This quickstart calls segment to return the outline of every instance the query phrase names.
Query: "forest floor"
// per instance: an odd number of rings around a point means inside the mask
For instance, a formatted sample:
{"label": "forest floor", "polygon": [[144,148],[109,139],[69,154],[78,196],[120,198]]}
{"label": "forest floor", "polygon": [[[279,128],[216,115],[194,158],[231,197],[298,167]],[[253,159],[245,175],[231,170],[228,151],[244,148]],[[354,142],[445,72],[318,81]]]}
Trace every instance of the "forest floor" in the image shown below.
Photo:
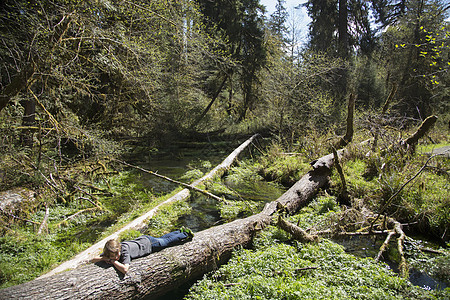
{"label": "forest floor", "polygon": [[[318,296],[324,292],[313,278],[327,278],[319,284],[328,287],[328,296],[348,294],[348,299],[375,297],[385,297],[383,289],[397,298],[424,299],[446,294],[440,291],[433,293],[423,292],[405,279],[400,279],[392,270],[385,272],[386,265],[376,266],[344,251],[344,247],[335,245],[326,239],[318,245],[302,246],[274,227],[257,240],[252,254],[240,249],[234,258],[236,269],[232,269],[233,264],[224,267],[216,274],[198,283],[190,295],[190,299],[208,299],[207,295],[220,294],[218,290],[230,291],[233,287],[234,295],[258,295],[257,289],[271,290],[267,297],[276,297],[283,290],[306,298],[307,293]],[[84,194],[87,190],[101,206],[101,210],[89,211],[90,203],[80,196],[74,200],[65,202],[58,200],[50,209],[47,231],[41,235],[36,235],[37,228],[44,218],[44,205],[37,211],[30,211],[23,222],[10,216],[5,225],[6,232],[0,238],[0,286],[5,287],[31,280],[90,245],[104,235],[112,232],[147,209],[162,201],[159,197],[168,197],[159,192],[155,194],[142,174],[123,170],[97,182],[97,186],[112,193],[95,193],[83,188]],[[267,199],[251,196],[254,192],[267,193],[262,187],[271,184],[290,186],[310,169],[309,162],[326,153],[326,147],[318,140],[311,140],[310,144],[305,143],[298,149],[271,145],[263,155],[252,155],[253,160],[241,160],[238,165],[230,170],[224,179],[210,183],[207,188],[211,192],[227,198],[227,203],[215,204],[211,211],[220,218],[220,223],[257,213]],[[373,208],[379,207],[379,203],[415,174],[427,158],[418,155],[410,161],[395,153],[382,157],[379,152],[368,158],[365,152],[354,148],[354,157],[342,163],[350,193],[357,203],[365,202]],[[414,182],[393,204],[392,211],[406,223],[429,219],[429,234],[438,235],[449,226],[448,201],[448,179],[437,171],[448,170],[448,159],[441,156],[434,158],[432,168]],[[336,173],[331,179],[329,188],[297,215],[291,217],[291,221],[305,228],[325,228],[339,217],[342,212],[336,196],[340,188],[340,179]],[[169,207],[152,219],[146,233],[156,236],[175,229],[192,216],[195,208],[189,203],[179,203]],[[435,248],[443,254],[422,256],[418,251],[411,240],[408,261],[415,268],[432,275],[450,278],[450,263],[448,247]],[[252,269],[245,265],[280,260],[284,252],[300,260],[297,266],[287,266],[303,280],[307,274],[312,281],[301,288],[299,279],[291,278],[280,269]],[[207,161],[198,160],[189,164],[182,178],[188,182],[199,177],[214,165]],[[248,284],[235,276],[248,269],[256,276],[268,271],[275,281],[269,283],[247,274],[246,278],[253,283],[253,291],[248,291]],[[359,285],[368,287],[354,292],[350,289],[357,270],[364,270],[358,275]],[[330,273],[332,265],[349,271],[346,275]],[[378,288],[371,280],[375,275],[386,284]],[[388,255],[395,261],[399,259],[394,245]],[[130,232],[120,238],[129,239],[141,232]],[[317,261],[323,262],[320,271],[312,269]],[[447,144],[435,148],[441,151],[450,148]],[[289,282],[290,287],[284,288],[281,282]],[[228,281],[217,280],[217,276],[228,279]],[[335,290],[332,286],[341,286],[342,290]],[[390,168],[381,168],[382,162]],[[208,217],[203,214],[198,219],[204,219]]]}

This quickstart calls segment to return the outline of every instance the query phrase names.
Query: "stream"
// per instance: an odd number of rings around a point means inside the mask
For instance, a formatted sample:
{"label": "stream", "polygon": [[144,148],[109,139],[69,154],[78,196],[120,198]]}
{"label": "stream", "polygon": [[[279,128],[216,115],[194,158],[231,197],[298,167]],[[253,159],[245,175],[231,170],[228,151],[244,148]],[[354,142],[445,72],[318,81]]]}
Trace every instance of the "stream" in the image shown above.
{"label": "stream", "polygon": [[[142,167],[177,180],[183,181],[181,177],[190,169],[199,169],[205,173],[223,160],[229,150],[225,151],[205,146],[203,149],[187,148],[179,148],[169,152],[153,155],[143,162],[139,162]],[[179,223],[192,229],[194,233],[214,226],[223,223],[216,201],[202,195],[193,196],[188,202],[192,209],[190,214],[183,215],[178,219]],[[251,183],[237,184],[228,180],[226,175],[222,182],[225,186],[238,193],[242,200],[251,200],[256,201],[260,204],[255,213],[260,211],[266,203],[275,200],[285,192],[285,188],[262,181],[256,181]],[[361,257],[375,257],[385,237],[369,237],[358,236],[344,239],[333,239],[344,247],[346,252]],[[441,289],[448,287],[446,283],[430,276],[426,273],[411,268],[409,280],[415,285],[428,290]],[[154,193],[165,194],[175,189],[177,185],[147,174],[143,174],[142,179],[145,186],[152,189]],[[159,299],[182,299],[191,285],[187,285]],[[420,244],[433,249],[436,245],[420,237],[412,242],[408,241],[405,244],[405,249]],[[393,271],[397,272],[397,264],[394,258],[395,254],[390,253],[385,255],[384,261]],[[389,249],[396,249],[396,245],[392,242]]]}

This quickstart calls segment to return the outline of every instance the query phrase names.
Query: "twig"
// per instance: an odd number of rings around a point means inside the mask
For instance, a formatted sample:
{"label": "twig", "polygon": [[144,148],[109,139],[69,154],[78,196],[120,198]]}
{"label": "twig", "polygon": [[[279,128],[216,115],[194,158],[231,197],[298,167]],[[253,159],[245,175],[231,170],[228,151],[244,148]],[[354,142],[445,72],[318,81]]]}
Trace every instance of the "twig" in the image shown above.
{"label": "twig", "polygon": [[58,176],[58,178],[68,182],[75,183],[81,185],[86,186],[94,190],[100,191],[100,192],[112,194],[106,189],[104,189],[100,188],[88,183],[79,182],[71,178],[66,177],[62,176]]}
{"label": "twig", "polygon": [[97,204],[92,201],[91,199],[83,197],[78,197],[76,200],[80,199],[85,200],[89,202],[95,206],[96,207],[100,209],[102,209],[102,207],[101,207]]}
{"label": "twig", "polygon": [[320,235],[331,234],[335,236],[351,236],[370,235],[383,235],[387,233],[389,233],[389,231],[381,231],[363,232],[334,232],[331,230],[323,230],[325,231],[321,231],[315,232],[316,235]]}
{"label": "twig", "polygon": [[14,214],[7,212],[1,207],[0,208],[1,212],[8,216],[13,217],[15,219],[30,223],[37,225],[40,225],[40,223],[30,220],[25,219],[14,215]]}
{"label": "twig", "polygon": [[444,253],[440,251],[428,248],[419,248],[420,251],[431,253],[435,254],[444,255]]}
{"label": "twig", "polygon": [[84,212],[89,211],[97,210],[98,208],[99,207],[95,207],[93,208],[89,208],[81,210],[70,216],[65,218],[65,219],[57,224],[55,225],[58,227],[60,227],[62,223],[72,219],[79,215],[80,214]]}
{"label": "twig", "polygon": [[295,271],[300,271],[307,270],[316,269],[320,268],[316,266],[312,266],[310,267],[305,267],[296,269]]}
{"label": "twig", "polygon": [[228,287],[232,286],[241,285],[241,283],[228,283],[223,285],[224,287]]}

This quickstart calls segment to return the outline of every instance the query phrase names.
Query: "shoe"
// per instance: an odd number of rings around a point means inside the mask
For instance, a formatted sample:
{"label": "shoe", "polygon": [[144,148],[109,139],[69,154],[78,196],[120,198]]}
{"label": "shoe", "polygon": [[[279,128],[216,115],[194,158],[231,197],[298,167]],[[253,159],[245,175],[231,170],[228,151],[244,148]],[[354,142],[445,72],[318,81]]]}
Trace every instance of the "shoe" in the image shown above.
{"label": "shoe", "polygon": [[194,234],[191,229],[187,228],[183,226],[184,227],[182,227],[178,230],[183,233],[186,233],[187,235],[186,239],[182,240],[185,241],[189,241],[193,239],[194,235]]}

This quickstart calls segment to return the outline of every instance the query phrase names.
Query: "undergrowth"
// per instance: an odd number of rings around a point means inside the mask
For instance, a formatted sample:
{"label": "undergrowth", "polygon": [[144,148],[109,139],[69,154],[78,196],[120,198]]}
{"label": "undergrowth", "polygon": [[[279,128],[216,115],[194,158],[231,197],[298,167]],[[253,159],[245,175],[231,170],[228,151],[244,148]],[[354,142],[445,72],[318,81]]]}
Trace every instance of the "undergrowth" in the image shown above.
{"label": "undergrowth", "polygon": [[[318,244],[303,244],[293,240],[285,231],[270,225],[255,238],[252,249],[237,249],[228,263],[217,270],[208,274],[191,288],[185,300],[204,299],[444,299],[450,296],[450,289],[430,291],[414,286],[406,279],[400,277],[386,265],[382,263],[377,263],[371,258],[363,258],[346,253],[343,247],[327,239],[322,239]],[[330,225],[329,221],[336,213],[340,213],[341,209],[337,203],[335,197],[325,195],[315,199],[297,214],[289,217],[289,221],[295,223],[303,228],[327,229]],[[441,263],[438,269],[442,272],[449,264]],[[434,265],[430,259],[429,266]],[[448,254],[444,257],[448,260]]]}
{"label": "undergrowth", "polygon": [[[303,244],[296,242],[279,241],[276,228],[272,228],[255,240],[255,249],[241,249],[235,252],[231,260],[217,271],[207,275],[191,289],[185,299],[355,299],[434,299],[434,294],[414,286],[407,280],[399,277],[384,265],[375,263],[372,259],[357,258],[346,253],[342,247],[327,240],[323,240],[318,244]],[[438,292],[449,295],[448,292]]]}
{"label": "undergrowth", "polygon": [[[91,203],[81,199],[64,203],[57,203],[49,207],[48,225],[43,234],[37,236],[35,226],[25,226],[19,223],[10,225],[4,235],[0,237],[0,289],[33,279],[89,247],[97,241],[114,232],[124,225],[160,203],[178,191],[178,189],[167,195],[159,197],[153,196],[151,192],[141,186],[134,173],[122,172],[112,178],[108,183],[112,196],[103,196],[98,199],[102,206],[102,209],[93,207]],[[44,216],[44,211],[40,210],[30,215],[30,220],[38,223],[42,221]],[[167,214],[153,219],[153,224],[161,217],[170,224],[171,220]],[[153,229],[155,234],[172,228],[164,223],[165,228]],[[126,239],[134,236],[132,232],[128,232],[121,237]],[[167,211],[176,211],[177,207],[173,209]]]}

